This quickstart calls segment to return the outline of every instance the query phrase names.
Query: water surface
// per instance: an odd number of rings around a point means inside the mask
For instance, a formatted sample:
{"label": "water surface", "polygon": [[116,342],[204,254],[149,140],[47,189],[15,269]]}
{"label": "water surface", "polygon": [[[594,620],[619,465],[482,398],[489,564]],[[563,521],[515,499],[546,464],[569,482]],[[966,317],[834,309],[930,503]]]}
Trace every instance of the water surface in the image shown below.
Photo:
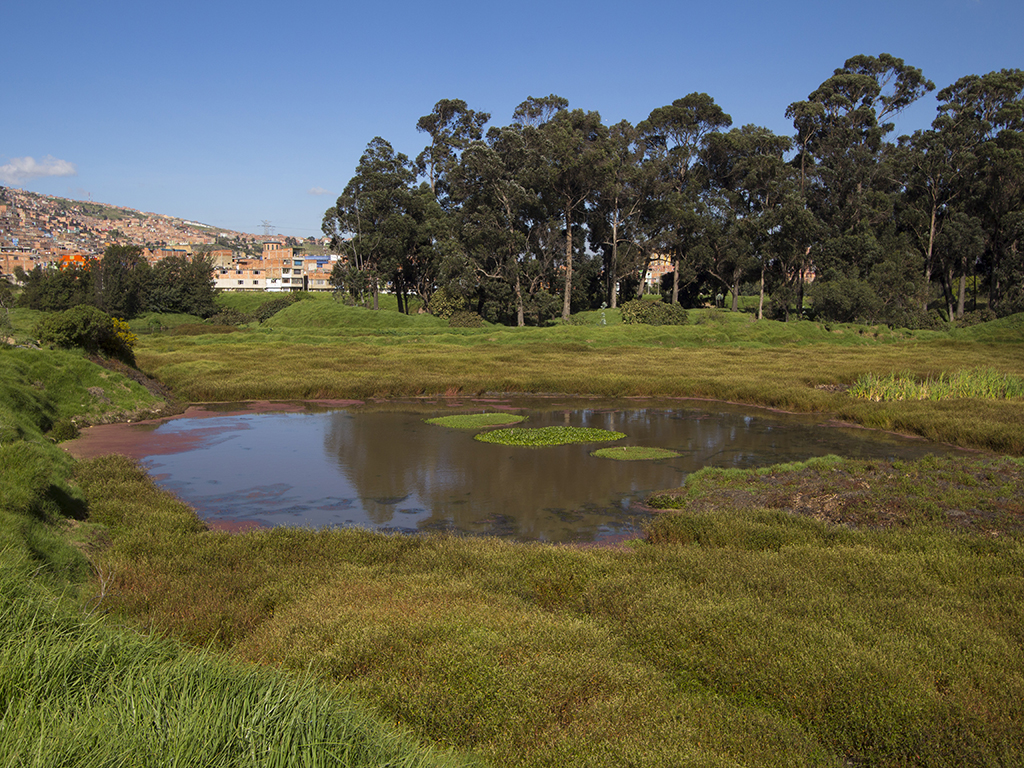
{"label": "water surface", "polygon": [[[681,486],[688,474],[706,466],[747,468],[832,454],[856,458],[917,458],[929,452],[949,451],[930,443],[862,429],[822,425],[820,416],[793,415],[719,403],[686,401],[660,402],[520,399],[493,402],[425,405],[421,402],[278,413],[248,412],[171,419],[140,433],[136,451],[158,483],[191,504],[209,522],[230,527],[294,525],[315,527],[350,526],[405,532],[436,530],[503,536],[519,540],[592,541],[636,532],[651,513],[642,502],[653,491]],[[628,434],[618,442],[531,448],[501,446],[473,440],[475,432],[426,424],[423,419],[460,412],[494,411],[497,407],[527,416],[521,427],[560,425],[596,427]],[[591,456],[592,451],[611,444],[664,447],[680,452],[681,457],[654,461],[617,461]]]}

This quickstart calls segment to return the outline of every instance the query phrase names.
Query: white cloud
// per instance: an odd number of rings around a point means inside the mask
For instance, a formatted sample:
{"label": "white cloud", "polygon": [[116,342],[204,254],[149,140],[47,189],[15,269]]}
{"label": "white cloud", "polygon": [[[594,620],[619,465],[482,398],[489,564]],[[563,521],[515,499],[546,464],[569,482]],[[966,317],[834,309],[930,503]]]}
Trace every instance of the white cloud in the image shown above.
{"label": "white cloud", "polygon": [[73,163],[50,156],[47,156],[38,162],[33,157],[13,158],[6,164],[0,167],[0,182],[7,184],[16,184],[42,177],[64,177],[77,175],[77,168]]}
{"label": "white cloud", "polygon": [[318,186],[314,186],[308,190],[308,194],[318,196],[330,194],[329,190],[323,188]]}

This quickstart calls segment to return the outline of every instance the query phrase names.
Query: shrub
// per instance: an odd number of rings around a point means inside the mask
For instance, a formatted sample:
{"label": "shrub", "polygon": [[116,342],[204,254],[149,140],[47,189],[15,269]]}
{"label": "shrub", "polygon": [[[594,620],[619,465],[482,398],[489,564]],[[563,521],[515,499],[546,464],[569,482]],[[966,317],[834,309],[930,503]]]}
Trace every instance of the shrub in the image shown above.
{"label": "shrub", "polygon": [[134,349],[138,339],[136,334],[132,331],[127,321],[114,317],[112,319],[114,335],[121,341],[121,343],[129,349]]}
{"label": "shrub", "polygon": [[671,325],[685,325],[687,321],[687,313],[680,304],[670,304],[663,301],[648,301],[640,299],[636,299],[623,304],[621,308],[622,322],[626,324]]}
{"label": "shrub", "polygon": [[988,308],[982,308],[973,311],[967,312],[960,318],[956,320],[957,327],[968,327],[991,321],[997,319],[996,313]]}
{"label": "shrub", "polygon": [[81,348],[92,354],[103,354],[134,365],[134,357],[132,349],[136,337],[127,328],[127,324],[117,321],[98,308],[88,305],[79,305],[63,312],[53,314],[43,319],[36,327],[36,334],[41,342],[62,348]]}
{"label": "shrub", "polygon": [[429,306],[430,313],[437,317],[444,319],[450,319],[452,315],[458,312],[464,311],[466,303],[464,298],[460,296],[454,295],[445,287],[441,287],[430,297]]}
{"label": "shrub", "polygon": [[80,436],[80,431],[73,421],[69,419],[59,419],[53,426],[48,435],[54,442],[61,442],[74,439]]}
{"label": "shrub", "polygon": [[813,303],[815,317],[820,320],[846,323],[850,323],[860,319],[872,319],[877,316],[881,303],[878,296],[866,282],[851,278],[841,277],[831,281],[822,280],[814,282],[809,290]]}
{"label": "shrub", "polygon": [[483,323],[483,318],[478,314],[474,312],[464,311],[454,311],[449,318],[449,327],[476,328],[482,327]]}
{"label": "shrub", "polygon": [[286,294],[286,295],[266,302],[254,311],[253,316],[260,323],[268,319],[297,301],[299,297],[298,294]]}

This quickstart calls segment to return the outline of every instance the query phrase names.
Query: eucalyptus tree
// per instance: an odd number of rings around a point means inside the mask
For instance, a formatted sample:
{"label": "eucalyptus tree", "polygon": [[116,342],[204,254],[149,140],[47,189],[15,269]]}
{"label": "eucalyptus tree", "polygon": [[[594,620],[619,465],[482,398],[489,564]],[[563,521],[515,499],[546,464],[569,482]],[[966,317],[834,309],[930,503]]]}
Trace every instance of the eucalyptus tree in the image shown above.
{"label": "eucalyptus tree", "polygon": [[608,172],[603,185],[596,189],[593,204],[589,211],[588,226],[591,246],[604,252],[604,272],[607,303],[612,309],[618,306],[618,286],[620,279],[636,276],[647,267],[653,246],[645,225],[650,219],[658,190],[657,166],[645,158],[645,146],[638,131],[626,120],[609,128]]}
{"label": "eucalyptus tree", "polygon": [[356,270],[366,273],[372,288],[374,309],[378,309],[380,281],[383,277],[392,276],[398,271],[415,235],[416,219],[409,213],[413,195],[411,186],[415,179],[415,172],[407,156],[394,151],[389,142],[376,136],[368,145],[357,166],[355,174],[333,206],[325,212],[322,229],[332,239],[332,246],[343,251]]}
{"label": "eucalyptus tree", "polygon": [[637,128],[645,144],[648,160],[658,168],[661,182],[658,213],[654,218],[654,228],[659,232],[663,247],[671,256],[675,267],[671,302],[678,303],[680,275],[685,268],[691,275],[697,274],[695,265],[685,263],[704,227],[700,196],[703,183],[699,165],[700,153],[709,135],[731,125],[733,120],[705,93],[692,93],[668,105],[657,108]]}
{"label": "eucalyptus tree", "polygon": [[564,278],[562,320],[568,320],[571,311],[575,230],[584,222],[586,207],[610,173],[608,131],[596,111],[569,110],[566,99],[552,95],[544,99],[529,98],[517,108],[514,118],[523,125],[524,134],[536,148],[539,161],[536,166],[536,188],[554,216],[556,211],[564,228],[564,260],[560,267]]}
{"label": "eucalyptus tree", "polygon": [[426,176],[431,190],[442,201],[447,194],[447,175],[458,162],[458,154],[472,142],[481,140],[483,133],[483,128],[490,119],[490,113],[472,111],[463,100],[442,99],[436,103],[430,114],[420,117],[417,123],[417,130],[431,135],[431,143],[416,157],[416,166],[420,173]]}
{"label": "eucalyptus tree", "polygon": [[[713,133],[708,136],[702,155],[708,181],[709,199],[719,201],[712,207],[718,211],[717,219],[723,232],[715,239],[719,244],[712,249],[714,256],[708,270],[732,295],[732,311],[738,310],[739,283],[753,270],[758,270],[761,288],[758,316],[760,320],[763,310],[765,277],[777,245],[774,241],[780,230],[780,212],[786,199],[794,192],[791,170],[783,157],[793,146],[789,137],[776,135],[768,129],[753,124],[725,133]],[[795,276],[786,273],[785,282],[790,283]]]}
{"label": "eucalyptus tree", "polygon": [[459,226],[470,270],[475,274],[479,285],[487,285],[489,281],[497,281],[511,287],[517,326],[525,325],[525,294],[531,293],[534,286],[524,285],[530,272],[526,265],[531,255],[529,246],[537,205],[537,196],[530,186],[533,152],[520,125],[490,129],[486,142],[473,142],[463,151],[460,163],[451,173],[453,198],[459,202],[458,216]]}
{"label": "eucalyptus tree", "polygon": [[860,278],[873,264],[861,263],[863,254],[882,251],[875,243],[885,228],[891,226],[894,200],[899,188],[888,162],[892,147],[885,139],[895,126],[889,120],[935,87],[919,70],[888,54],[876,57],[860,55],[849,59],[813,92],[806,101],[790,104],[786,114],[793,120],[796,131],[796,164],[800,172],[800,184],[811,208],[826,226],[833,243],[816,254],[821,260],[831,254],[839,261],[818,264],[819,269],[850,273],[851,268]]}
{"label": "eucalyptus tree", "polygon": [[[967,76],[939,92],[938,115],[930,128],[899,139],[905,191],[901,222],[914,237],[925,258],[925,277],[928,282],[937,274],[950,319],[963,316],[967,276],[973,272],[986,244],[979,246],[978,232],[987,233],[989,264],[994,266],[1000,263],[1000,255],[1013,250],[999,247],[1000,227],[1005,223],[1013,242],[1014,211],[1020,211],[1022,174],[1014,171],[1015,144],[1019,144],[1022,123],[1024,75],[1020,70],[1006,70],[982,76]],[[1000,288],[998,267],[990,281],[993,303],[998,305]],[[945,235],[943,230],[947,226],[954,230]]]}
{"label": "eucalyptus tree", "polygon": [[976,150],[979,171],[974,176],[977,186],[968,206],[969,212],[980,220],[985,239],[984,264],[989,284],[989,307],[1000,316],[1024,310],[1024,208],[1024,70],[1013,69],[962,78],[942,93],[946,97],[940,109],[944,114],[970,120],[981,138]]}

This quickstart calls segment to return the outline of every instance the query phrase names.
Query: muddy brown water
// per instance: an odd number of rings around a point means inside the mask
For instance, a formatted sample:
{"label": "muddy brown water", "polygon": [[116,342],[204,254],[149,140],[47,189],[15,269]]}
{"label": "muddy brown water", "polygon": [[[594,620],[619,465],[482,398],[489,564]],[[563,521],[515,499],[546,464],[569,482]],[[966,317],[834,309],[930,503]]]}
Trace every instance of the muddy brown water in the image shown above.
{"label": "muddy brown water", "polygon": [[[597,542],[635,535],[653,513],[643,505],[650,492],[681,486],[689,474],[705,466],[748,468],[833,454],[854,458],[909,459],[952,450],[926,441],[824,422],[821,416],[795,415],[717,402],[695,401],[610,401],[558,398],[494,398],[453,401],[342,402],[226,404],[193,407],[181,416],[155,421],[88,428],[80,439],[65,445],[80,458],[116,451],[138,459],[159,485],[191,504],[211,526],[233,530],[284,525],[313,527],[354,526],[397,532],[442,531],[554,542]],[[474,441],[475,432],[426,424],[424,420],[441,414],[505,410],[528,417],[519,427],[566,425],[623,431],[628,437],[616,442],[529,448],[505,446]],[[591,456],[595,449],[609,445],[657,446],[680,452],[679,458],[650,461],[617,461]]]}

